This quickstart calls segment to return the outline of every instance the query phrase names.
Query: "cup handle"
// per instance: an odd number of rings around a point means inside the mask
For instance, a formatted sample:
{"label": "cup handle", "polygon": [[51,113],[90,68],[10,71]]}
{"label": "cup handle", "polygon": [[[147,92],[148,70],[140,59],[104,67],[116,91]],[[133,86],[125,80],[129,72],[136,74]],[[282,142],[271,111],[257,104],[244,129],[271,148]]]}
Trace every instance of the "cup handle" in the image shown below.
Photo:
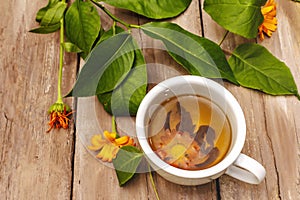
{"label": "cup handle", "polygon": [[226,174],[239,180],[252,184],[259,184],[264,178],[266,174],[266,171],[264,167],[258,162],[252,158],[246,155],[241,153],[232,165],[228,167],[225,173]]}

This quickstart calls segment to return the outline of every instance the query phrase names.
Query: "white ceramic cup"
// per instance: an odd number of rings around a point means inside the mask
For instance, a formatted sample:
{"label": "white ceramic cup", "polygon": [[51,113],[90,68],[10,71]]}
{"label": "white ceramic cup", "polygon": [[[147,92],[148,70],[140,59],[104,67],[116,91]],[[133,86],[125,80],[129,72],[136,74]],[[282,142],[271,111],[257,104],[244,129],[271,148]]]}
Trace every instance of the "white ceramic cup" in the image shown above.
{"label": "white ceramic cup", "polygon": [[[266,172],[263,166],[255,160],[246,155],[241,153],[246,137],[246,125],[243,112],[239,104],[232,94],[222,86],[214,81],[198,76],[186,75],[184,76],[179,76],[165,80],[157,85],[149,91],[141,103],[136,116],[136,128],[138,141],[148,161],[154,170],[167,180],[182,185],[198,185],[207,183],[217,178],[223,174],[226,174],[242,181],[253,184],[258,184],[264,179]],[[231,145],[225,157],[220,162],[213,166],[206,169],[198,170],[186,170],[174,167],[163,161],[151,148],[148,141],[148,126],[150,117],[157,106],[166,100],[174,96],[181,96],[184,95],[198,95],[209,99],[221,108],[227,117],[231,126],[232,134],[232,138]]]}

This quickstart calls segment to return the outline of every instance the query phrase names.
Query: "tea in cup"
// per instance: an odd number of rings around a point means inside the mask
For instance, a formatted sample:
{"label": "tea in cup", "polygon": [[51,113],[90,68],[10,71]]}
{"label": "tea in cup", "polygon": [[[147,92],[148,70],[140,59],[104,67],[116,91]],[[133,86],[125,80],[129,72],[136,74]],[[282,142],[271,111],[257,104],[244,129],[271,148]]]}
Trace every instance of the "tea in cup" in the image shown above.
{"label": "tea in cup", "polygon": [[209,182],[217,178],[225,173],[233,177],[248,183],[257,184],[261,182],[264,178],[266,173],[264,167],[255,160],[241,153],[245,141],[246,133],[246,125],[244,116],[241,107],[231,93],[219,84],[209,79],[197,76],[186,75],[171,78],[160,83],[150,90],[141,103],[137,113],[136,122],[137,137],[141,147],[144,152],[147,159],[154,170],[166,179],[172,182],[183,185],[197,185]]}

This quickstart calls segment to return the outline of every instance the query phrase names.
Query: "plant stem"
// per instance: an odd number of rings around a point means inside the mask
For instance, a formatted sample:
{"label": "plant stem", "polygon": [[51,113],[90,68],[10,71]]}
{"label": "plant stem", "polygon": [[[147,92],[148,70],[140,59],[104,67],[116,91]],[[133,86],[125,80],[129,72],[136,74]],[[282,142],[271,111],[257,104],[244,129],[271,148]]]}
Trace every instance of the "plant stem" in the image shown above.
{"label": "plant stem", "polygon": [[115,116],[113,114],[112,116],[112,123],[111,121],[112,125],[111,124],[112,128],[112,132],[114,133],[117,133],[116,126]]}
{"label": "plant stem", "polygon": [[160,200],[156,187],[156,185],[155,185],[153,177],[151,171],[150,165],[148,163],[148,168],[150,180],[155,194],[157,200]]}
{"label": "plant stem", "polygon": [[123,25],[130,29],[131,28],[140,28],[140,26],[139,25],[129,24],[118,18],[114,15],[107,9],[103,5],[98,3],[99,2],[95,2],[94,0],[91,0],[92,2],[93,3],[98,7],[104,11],[110,18],[117,22],[118,22]]}
{"label": "plant stem", "polygon": [[[61,92],[62,78],[62,71],[64,59],[64,45],[63,47],[64,39],[64,19],[63,17],[60,21],[60,43],[59,66],[58,82],[57,95],[57,103],[63,103]],[[62,1],[65,2],[65,0]]]}
{"label": "plant stem", "polygon": [[113,36],[115,36],[116,32],[116,21],[114,21],[113,24],[112,28],[113,32]]}
{"label": "plant stem", "polygon": [[230,31],[226,31],[226,32],[222,39],[219,43],[219,45],[220,47],[222,43],[223,43],[229,32]]}

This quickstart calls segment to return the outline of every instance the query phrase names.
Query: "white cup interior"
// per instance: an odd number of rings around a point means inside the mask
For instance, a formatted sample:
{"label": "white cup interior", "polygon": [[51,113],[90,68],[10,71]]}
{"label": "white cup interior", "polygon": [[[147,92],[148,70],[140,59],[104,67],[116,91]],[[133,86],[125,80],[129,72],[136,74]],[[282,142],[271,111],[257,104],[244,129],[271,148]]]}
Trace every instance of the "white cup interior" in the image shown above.
{"label": "white cup interior", "polygon": [[[189,75],[185,76],[178,76],[164,81],[160,83],[148,92],[140,105],[137,115],[136,120],[137,137],[143,151],[150,162],[154,170],[163,170],[168,173],[176,176],[188,178],[202,178],[212,176],[225,170],[236,160],[240,153],[244,144],[246,133],[246,128],[244,116],[241,107],[231,93],[222,86],[214,81],[202,77]],[[220,107],[227,116],[232,129],[232,139],[230,148],[224,159],[217,164],[209,168],[201,170],[185,170],[174,167],[166,163],[158,157],[149,144],[148,139],[148,122],[156,106],[159,106],[163,102],[168,99],[175,96],[181,96],[184,95],[198,95],[207,98]]]}

